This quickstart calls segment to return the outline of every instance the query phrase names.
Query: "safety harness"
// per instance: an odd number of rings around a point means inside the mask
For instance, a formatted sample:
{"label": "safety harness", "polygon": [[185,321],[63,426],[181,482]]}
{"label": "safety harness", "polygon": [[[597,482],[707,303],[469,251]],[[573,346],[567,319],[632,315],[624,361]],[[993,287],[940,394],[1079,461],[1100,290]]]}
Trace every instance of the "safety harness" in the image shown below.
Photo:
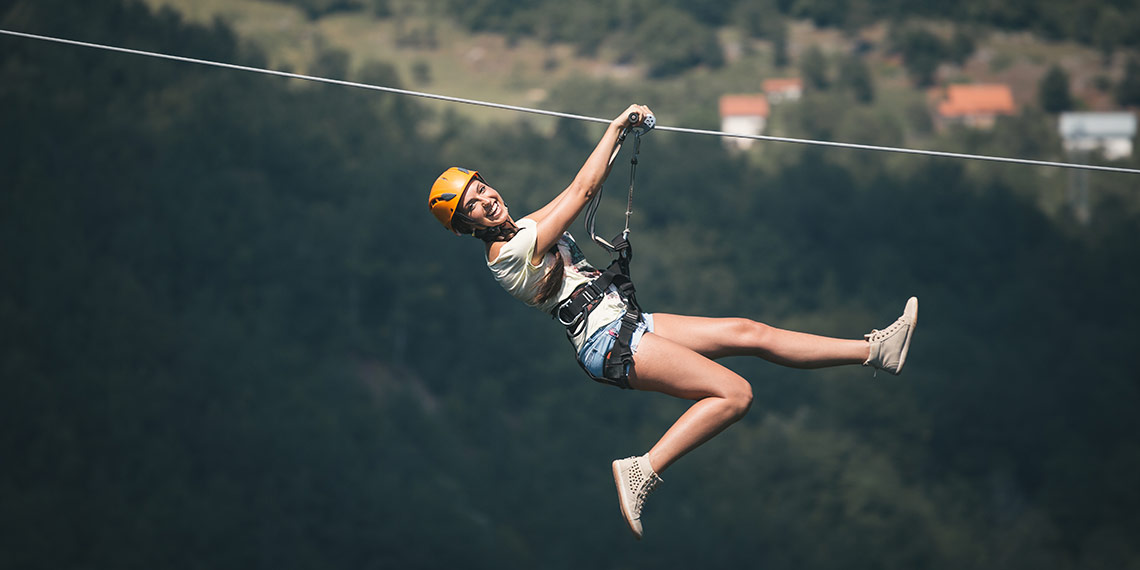
{"label": "safety harness", "polygon": [[605,357],[602,377],[593,375],[579,362],[590,377],[599,382],[629,390],[629,372],[633,363],[633,353],[630,343],[641,319],[642,312],[635,295],[635,288],[630,276],[630,262],[634,253],[629,239],[630,229],[629,224],[632,211],[636,169],[640,147],[640,137],[651,129],[655,123],[654,116],[648,115],[642,124],[637,113],[631,113],[629,123],[634,126],[624,129],[620,135],[609,160],[610,166],[616,158],[621,147],[630,133],[634,134],[634,149],[630,162],[630,179],[624,231],[609,242],[595,234],[595,217],[602,189],[595,194],[588,205],[585,225],[593,241],[609,252],[614,258],[609,267],[593,280],[580,286],[563,302],[551,312],[567,329],[567,334],[572,337],[580,333],[586,325],[587,316],[603,299],[610,287],[614,287],[626,306],[614,344]]}

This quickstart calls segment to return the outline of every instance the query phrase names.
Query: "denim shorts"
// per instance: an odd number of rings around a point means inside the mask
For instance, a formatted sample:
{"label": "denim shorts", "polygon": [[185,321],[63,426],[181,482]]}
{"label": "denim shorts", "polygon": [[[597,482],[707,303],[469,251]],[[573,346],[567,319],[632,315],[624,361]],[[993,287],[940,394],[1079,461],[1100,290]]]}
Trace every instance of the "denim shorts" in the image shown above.
{"label": "denim shorts", "polygon": [[[602,378],[605,358],[616,341],[622,320],[620,317],[601,327],[592,334],[583,345],[578,354],[578,360],[590,375]],[[643,313],[637,327],[632,335],[630,343],[632,351],[636,353],[641,338],[647,332],[654,332],[653,314]]]}

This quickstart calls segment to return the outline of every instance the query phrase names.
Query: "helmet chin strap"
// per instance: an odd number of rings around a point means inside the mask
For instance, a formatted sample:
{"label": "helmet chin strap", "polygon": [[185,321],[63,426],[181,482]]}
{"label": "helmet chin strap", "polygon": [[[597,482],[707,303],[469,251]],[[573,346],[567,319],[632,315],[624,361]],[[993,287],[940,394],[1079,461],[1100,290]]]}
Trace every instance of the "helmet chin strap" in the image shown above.
{"label": "helmet chin strap", "polygon": [[454,215],[468,225],[477,228],[472,231],[471,235],[485,242],[490,243],[502,241],[507,241],[514,237],[518,231],[518,227],[512,220],[508,219],[499,225],[490,227],[480,227],[470,218],[458,211]]}
{"label": "helmet chin strap", "polygon": [[499,225],[489,228],[481,228],[474,231],[472,235],[486,242],[491,242],[508,241],[516,235],[518,231],[518,227],[509,220]]}

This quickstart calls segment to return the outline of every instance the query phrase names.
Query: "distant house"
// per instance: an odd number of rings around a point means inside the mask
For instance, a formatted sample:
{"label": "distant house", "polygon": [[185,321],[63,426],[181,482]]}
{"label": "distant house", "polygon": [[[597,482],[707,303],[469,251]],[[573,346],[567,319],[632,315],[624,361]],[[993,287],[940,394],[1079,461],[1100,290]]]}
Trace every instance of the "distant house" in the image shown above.
{"label": "distant house", "polygon": [[946,90],[945,96],[937,105],[937,117],[939,126],[959,124],[975,128],[991,128],[998,115],[1010,115],[1016,111],[1011,89],[1005,84],[975,84],[973,85],[950,85]]}
{"label": "distant house", "polygon": [[1063,140],[1064,149],[1071,154],[1095,151],[1101,152],[1106,159],[1115,160],[1131,157],[1133,149],[1133,140],[1136,134],[1137,118],[1130,112],[1067,112],[1060,115],[1059,132]]}
{"label": "distant house", "polygon": [[801,98],[803,91],[803,81],[799,78],[773,78],[762,81],[762,89],[767,97],[768,101],[772,104],[778,104],[785,101],[795,101]]}
{"label": "distant house", "polygon": [[[719,101],[719,109],[721,120],[721,130],[730,133],[753,135],[763,134],[770,111],[768,100],[763,94],[749,94],[747,95],[723,95]],[[726,137],[725,144],[742,150],[750,147],[756,141],[749,139]]]}

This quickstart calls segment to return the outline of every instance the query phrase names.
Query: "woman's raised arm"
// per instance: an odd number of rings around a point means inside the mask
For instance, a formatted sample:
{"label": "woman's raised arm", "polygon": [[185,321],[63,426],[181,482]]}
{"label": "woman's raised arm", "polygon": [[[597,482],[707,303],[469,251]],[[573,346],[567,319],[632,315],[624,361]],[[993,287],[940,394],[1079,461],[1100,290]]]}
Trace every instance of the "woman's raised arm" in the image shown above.
{"label": "woman's raised arm", "polygon": [[637,113],[643,118],[653,114],[647,106],[634,104],[629,107],[609,124],[605,133],[568,187],[544,207],[527,216],[536,222],[538,231],[535,263],[540,262],[541,258],[570,226],[584,207],[600,188],[608,175],[611,167],[610,159],[622,130],[631,126],[629,117],[631,113]]}

